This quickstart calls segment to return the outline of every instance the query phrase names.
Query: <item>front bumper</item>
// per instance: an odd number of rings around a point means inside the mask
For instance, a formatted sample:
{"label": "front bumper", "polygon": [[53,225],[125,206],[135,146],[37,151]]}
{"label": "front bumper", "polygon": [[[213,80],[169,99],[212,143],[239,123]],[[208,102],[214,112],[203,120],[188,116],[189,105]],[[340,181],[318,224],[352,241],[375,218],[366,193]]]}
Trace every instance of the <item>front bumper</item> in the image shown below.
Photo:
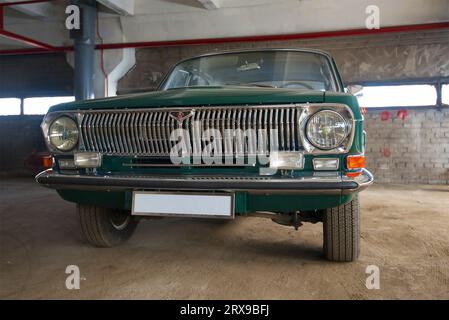
{"label": "front bumper", "polygon": [[36,176],[36,181],[40,184],[50,188],[61,190],[83,190],[106,191],[149,190],[163,190],[208,191],[221,191],[232,192],[236,191],[247,192],[251,194],[332,194],[336,195],[349,194],[361,191],[373,183],[373,175],[367,170],[363,169],[362,174],[358,177],[354,178],[338,175],[321,174],[317,173],[306,177],[260,177],[210,176],[163,176],[153,175],[149,176],[99,175],[64,175],[51,170],[44,171]]}

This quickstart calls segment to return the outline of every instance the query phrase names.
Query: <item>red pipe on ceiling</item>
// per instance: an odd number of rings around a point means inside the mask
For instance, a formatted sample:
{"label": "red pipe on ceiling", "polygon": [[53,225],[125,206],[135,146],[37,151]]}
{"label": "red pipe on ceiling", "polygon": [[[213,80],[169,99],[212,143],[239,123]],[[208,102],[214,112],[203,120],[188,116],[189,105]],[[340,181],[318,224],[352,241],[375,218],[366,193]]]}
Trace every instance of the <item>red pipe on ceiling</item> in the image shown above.
{"label": "red pipe on ceiling", "polygon": [[[193,39],[166,41],[135,42],[129,43],[122,43],[100,44],[95,48],[101,50],[131,48],[144,48],[170,46],[201,45],[224,43],[243,42],[278,41],[311,39],[347,36],[354,36],[380,34],[403,32],[411,32],[442,29],[449,28],[449,22],[411,25],[387,27],[379,29],[355,29],[336,31],[293,34],[278,35],[250,36],[240,37],[218,38]],[[72,51],[74,47],[57,47],[53,50],[49,50],[37,48],[28,49],[6,50],[0,50],[0,55],[35,54],[40,53],[63,52]]]}

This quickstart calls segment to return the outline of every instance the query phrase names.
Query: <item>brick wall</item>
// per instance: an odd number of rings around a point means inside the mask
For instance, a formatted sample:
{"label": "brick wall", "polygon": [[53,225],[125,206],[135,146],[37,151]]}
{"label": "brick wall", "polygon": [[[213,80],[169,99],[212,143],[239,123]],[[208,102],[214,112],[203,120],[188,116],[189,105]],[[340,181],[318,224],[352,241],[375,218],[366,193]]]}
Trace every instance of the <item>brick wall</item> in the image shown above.
{"label": "brick wall", "polygon": [[324,50],[330,52],[336,60],[344,81],[348,82],[405,79],[449,76],[449,65],[447,57],[449,56],[449,29],[421,32],[401,33],[361,36],[326,38],[302,40],[247,42],[189,46],[180,46],[136,49],[136,66],[120,80],[118,86],[119,92],[127,92],[139,89],[148,89],[155,88],[172,65],[183,59],[207,53],[221,51],[266,48],[312,48]]}
{"label": "brick wall", "polygon": [[374,173],[377,182],[394,183],[402,183],[449,184],[449,109],[445,107],[442,111],[427,109],[415,109],[367,111],[365,117],[365,126],[367,133],[367,167]]}

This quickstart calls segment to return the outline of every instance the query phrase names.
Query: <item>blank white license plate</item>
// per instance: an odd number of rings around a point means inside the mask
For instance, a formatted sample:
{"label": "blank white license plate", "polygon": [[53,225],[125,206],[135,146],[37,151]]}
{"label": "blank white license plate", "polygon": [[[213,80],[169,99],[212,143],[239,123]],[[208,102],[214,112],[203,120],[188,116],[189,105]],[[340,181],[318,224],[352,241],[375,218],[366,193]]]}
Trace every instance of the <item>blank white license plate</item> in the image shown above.
{"label": "blank white license plate", "polygon": [[234,216],[234,198],[233,194],[196,194],[174,193],[140,192],[133,192],[132,215],[143,216],[173,216],[196,217],[223,218],[232,219]]}

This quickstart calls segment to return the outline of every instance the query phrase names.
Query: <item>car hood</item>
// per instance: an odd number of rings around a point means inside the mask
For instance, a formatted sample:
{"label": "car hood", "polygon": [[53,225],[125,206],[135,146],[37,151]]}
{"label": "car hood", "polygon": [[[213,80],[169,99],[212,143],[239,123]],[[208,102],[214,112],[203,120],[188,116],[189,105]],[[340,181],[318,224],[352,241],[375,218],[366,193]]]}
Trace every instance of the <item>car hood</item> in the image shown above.
{"label": "car hood", "polygon": [[268,88],[233,86],[227,86],[225,87],[202,87],[175,89],[145,93],[133,94],[101,99],[80,101],[62,104],[54,106],[50,109],[50,112],[59,111],[95,109],[134,108],[159,107],[192,106],[219,105],[273,104],[292,103],[320,103],[325,102],[325,93],[321,91]]}

